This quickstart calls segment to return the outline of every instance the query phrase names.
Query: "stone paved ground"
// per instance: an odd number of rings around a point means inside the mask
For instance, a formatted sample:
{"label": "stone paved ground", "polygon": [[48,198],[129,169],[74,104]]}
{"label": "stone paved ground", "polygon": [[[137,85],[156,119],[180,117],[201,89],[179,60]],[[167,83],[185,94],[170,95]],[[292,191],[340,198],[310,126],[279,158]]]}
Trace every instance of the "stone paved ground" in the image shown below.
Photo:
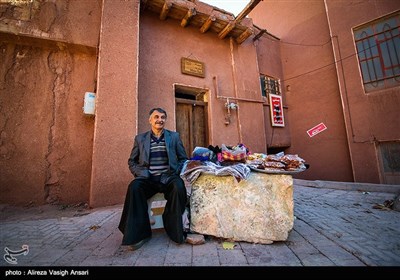
{"label": "stone paved ground", "polygon": [[[233,249],[227,250],[222,247],[222,240],[208,236],[204,245],[177,244],[169,240],[164,231],[153,231],[153,238],[140,249],[133,252],[120,245],[122,236],[117,227],[123,205],[96,209],[78,216],[48,218],[44,217],[37,218],[1,219],[0,246],[2,253],[6,247],[11,250],[21,250],[23,244],[29,245],[29,253],[15,256],[18,266],[40,267],[55,266],[83,267],[102,266],[182,266],[186,267],[203,266],[211,267],[248,266],[370,266],[385,267],[389,266],[400,267],[400,212],[389,210],[373,209],[374,204],[382,204],[385,200],[394,199],[395,194],[389,193],[349,191],[330,189],[324,189],[294,186],[295,223],[287,241],[266,245],[236,242]],[[3,276],[5,270],[17,266],[9,263],[3,257],[0,261]]]}

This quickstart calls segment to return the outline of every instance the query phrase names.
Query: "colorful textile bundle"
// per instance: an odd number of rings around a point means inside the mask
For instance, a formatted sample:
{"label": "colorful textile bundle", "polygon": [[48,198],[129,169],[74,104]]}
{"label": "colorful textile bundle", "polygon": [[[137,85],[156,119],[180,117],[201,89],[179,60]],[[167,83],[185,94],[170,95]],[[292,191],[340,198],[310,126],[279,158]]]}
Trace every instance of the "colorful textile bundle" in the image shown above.
{"label": "colorful textile bundle", "polygon": [[246,147],[242,144],[240,144],[236,146],[230,147],[225,146],[227,145],[222,144],[222,149],[221,147],[222,153],[222,158],[225,162],[225,160],[230,161],[245,161],[247,157],[247,151]]}

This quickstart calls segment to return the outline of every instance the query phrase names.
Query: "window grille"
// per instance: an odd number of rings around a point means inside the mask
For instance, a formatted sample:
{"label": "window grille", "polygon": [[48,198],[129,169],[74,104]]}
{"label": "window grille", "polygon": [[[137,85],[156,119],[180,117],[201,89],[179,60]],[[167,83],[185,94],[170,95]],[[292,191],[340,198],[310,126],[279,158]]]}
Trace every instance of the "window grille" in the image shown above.
{"label": "window grille", "polygon": [[396,12],[395,14],[376,20],[353,30],[357,51],[365,92],[369,92],[394,87],[400,85],[400,31],[399,27],[400,23],[400,13]]}
{"label": "window grille", "polygon": [[274,94],[281,95],[281,89],[280,80],[267,76],[261,74],[260,79],[262,92],[262,96],[268,97],[267,96],[270,94]]}

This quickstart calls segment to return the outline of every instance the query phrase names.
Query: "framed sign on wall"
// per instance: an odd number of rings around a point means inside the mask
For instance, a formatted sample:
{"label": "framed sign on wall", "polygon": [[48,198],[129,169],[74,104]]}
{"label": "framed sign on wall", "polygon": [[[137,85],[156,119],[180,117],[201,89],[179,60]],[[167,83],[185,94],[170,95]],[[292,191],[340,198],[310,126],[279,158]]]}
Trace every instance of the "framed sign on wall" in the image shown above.
{"label": "framed sign on wall", "polygon": [[204,78],[205,76],[205,67],[204,63],[199,61],[182,57],[181,60],[181,72],[184,74],[200,77]]}
{"label": "framed sign on wall", "polygon": [[284,120],[283,107],[282,100],[282,96],[274,94],[269,94],[270,111],[271,115],[271,125],[273,126],[284,127],[285,125]]}

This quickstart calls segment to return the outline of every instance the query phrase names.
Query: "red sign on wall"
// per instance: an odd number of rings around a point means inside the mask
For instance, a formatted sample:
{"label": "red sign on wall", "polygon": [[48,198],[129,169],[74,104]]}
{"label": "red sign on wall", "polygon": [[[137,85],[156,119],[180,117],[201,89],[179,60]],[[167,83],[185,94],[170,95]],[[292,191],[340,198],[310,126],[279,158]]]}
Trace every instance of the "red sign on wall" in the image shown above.
{"label": "red sign on wall", "polygon": [[307,135],[308,133],[309,137],[312,137],[327,129],[326,125],[323,123],[321,123],[319,124],[308,130],[307,131]]}
{"label": "red sign on wall", "polygon": [[282,98],[280,95],[270,94],[269,95],[270,109],[272,126],[278,126],[283,127],[285,126],[284,121]]}

